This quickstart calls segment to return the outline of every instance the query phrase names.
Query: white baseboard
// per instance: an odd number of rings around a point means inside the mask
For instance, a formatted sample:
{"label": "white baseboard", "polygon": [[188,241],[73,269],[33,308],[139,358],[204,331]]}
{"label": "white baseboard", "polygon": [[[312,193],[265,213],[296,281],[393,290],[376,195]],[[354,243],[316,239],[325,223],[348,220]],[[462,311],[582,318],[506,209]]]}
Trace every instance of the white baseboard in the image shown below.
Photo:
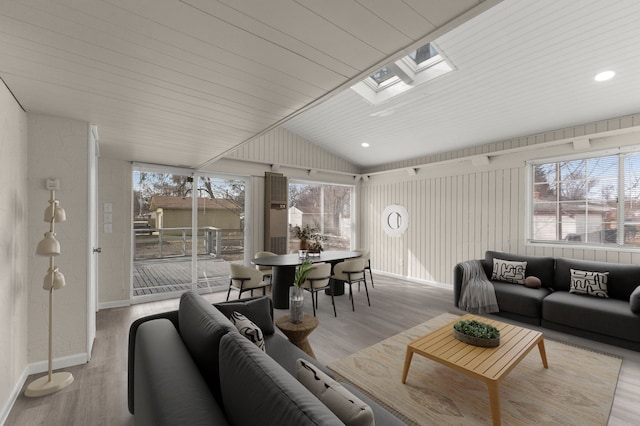
{"label": "white baseboard", "polygon": [[130,300],[121,300],[119,301],[112,301],[99,303],[98,308],[99,309],[106,309],[123,307],[127,307],[131,305],[131,304]]}
{"label": "white baseboard", "polygon": [[[53,370],[84,364],[88,362],[89,358],[87,353],[80,353],[64,357],[53,359]],[[28,373],[29,375],[41,373],[48,371],[48,360],[43,360],[45,361],[41,361],[29,364],[28,369]]]}
{"label": "white baseboard", "polygon": [[389,277],[402,279],[408,281],[419,284],[429,285],[432,286],[452,290],[453,286],[450,284],[442,283],[434,281],[427,280],[423,280],[411,277],[398,274],[388,273],[390,272],[381,271],[373,269],[373,273]]}
{"label": "white baseboard", "polygon": [[23,370],[21,375],[11,391],[8,400],[5,402],[0,411],[0,425],[4,425],[19,395],[21,390],[25,383],[28,376],[28,367]]}

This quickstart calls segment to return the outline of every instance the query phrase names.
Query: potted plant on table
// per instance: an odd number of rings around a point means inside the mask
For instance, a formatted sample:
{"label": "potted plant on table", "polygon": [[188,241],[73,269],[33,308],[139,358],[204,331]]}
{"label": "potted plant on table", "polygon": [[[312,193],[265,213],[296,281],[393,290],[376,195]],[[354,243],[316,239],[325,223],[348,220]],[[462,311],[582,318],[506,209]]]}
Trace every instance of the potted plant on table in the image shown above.
{"label": "potted plant on table", "polygon": [[302,322],[303,316],[304,291],[301,286],[305,281],[313,266],[312,261],[307,260],[296,267],[293,286],[289,287],[289,297],[290,321],[295,324]]}
{"label": "potted plant on table", "polygon": [[308,250],[308,243],[313,233],[317,232],[317,229],[309,226],[307,223],[303,228],[297,225],[293,228],[293,232],[294,236],[300,240],[300,250]]}
{"label": "potted plant on table", "polygon": [[327,237],[321,234],[319,229],[306,224],[303,228],[297,225],[293,228],[293,235],[300,240],[299,249],[310,255],[318,255],[324,250],[323,246],[323,242],[326,241]]}
{"label": "potted plant on table", "polygon": [[310,236],[311,241],[309,244],[308,252],[309,250],[309,255],[314,255],[319,256],[324,249],[323,242],[326,241],[327,237],[319,233],[315,233]]}
{"label": "potted plant on table", "polygon": [[453,327],[453,331],[454,337],[463,342],[469,344],[482,347],[495,347],[499,346],[500,340],[500,332],[495,326],[475,320],[462,320],[455,323]]}

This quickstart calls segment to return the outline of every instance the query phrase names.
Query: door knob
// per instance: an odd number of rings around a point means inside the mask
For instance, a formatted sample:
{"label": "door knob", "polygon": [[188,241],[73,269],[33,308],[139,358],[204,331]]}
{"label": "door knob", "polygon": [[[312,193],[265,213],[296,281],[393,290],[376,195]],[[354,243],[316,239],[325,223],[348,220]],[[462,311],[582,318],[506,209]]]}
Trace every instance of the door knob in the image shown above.
{"label": "door knob", "polygon": [[97,247],[99,248],[93,248],[93,253],[96,254],[96,253],[98,254],[102,252],[102,251],[101,247]]}

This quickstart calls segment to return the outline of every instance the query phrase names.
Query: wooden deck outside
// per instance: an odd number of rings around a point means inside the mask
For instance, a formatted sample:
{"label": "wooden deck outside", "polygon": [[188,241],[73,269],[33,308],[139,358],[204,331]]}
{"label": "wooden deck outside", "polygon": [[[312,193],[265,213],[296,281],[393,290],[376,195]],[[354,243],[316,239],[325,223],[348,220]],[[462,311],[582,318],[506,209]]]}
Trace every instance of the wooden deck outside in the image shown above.
{"label": "wooden deck outside", "polygon": [[[133,296],[139,296],[162,293],[188,290],[192,288],[191,279],[191,256],[181,256],[179,257],[171,258],[136,260],[133,263]],[[211,256],[204,255],[198,257],[198,276],[197,289],[208,289],[212,292],[226,290],[229,282],[229,262],[212,258]]]}

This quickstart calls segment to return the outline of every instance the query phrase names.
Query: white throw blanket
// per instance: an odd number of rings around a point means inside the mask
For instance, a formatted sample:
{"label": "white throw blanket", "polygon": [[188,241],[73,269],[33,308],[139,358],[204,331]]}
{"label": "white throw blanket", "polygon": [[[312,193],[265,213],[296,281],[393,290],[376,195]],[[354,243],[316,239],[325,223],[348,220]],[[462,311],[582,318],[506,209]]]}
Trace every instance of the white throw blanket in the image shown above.
{"label": "white throw blanket", "polygon": [[487,279],[480,260],[470,260],[460,263],[462,270],[462,279],[459,303],[459,308],[474,314],[498,312],[499,308],[495,294],[495,290],[492,283]]}

